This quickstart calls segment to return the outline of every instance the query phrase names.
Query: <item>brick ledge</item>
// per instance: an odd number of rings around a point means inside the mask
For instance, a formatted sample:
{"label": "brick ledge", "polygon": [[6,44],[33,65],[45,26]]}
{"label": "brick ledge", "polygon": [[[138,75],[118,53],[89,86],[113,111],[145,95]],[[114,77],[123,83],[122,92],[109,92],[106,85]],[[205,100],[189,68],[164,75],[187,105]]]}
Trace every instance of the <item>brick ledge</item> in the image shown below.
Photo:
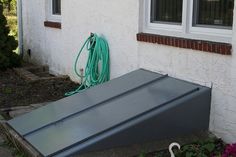
{"label": "brick ledge", "polygon": [[59,29],[61,29],[61,23],[59,22],[48,21],[44,21],[44,26],[47,27]]}
{"label": "brick ledge", "polygon": [[137,36],[137,41],[152,43],[167,45],[175,47],[190,49],[208,52],[220,54],[225,55],[231,55],[232,53],[232,45],[227,43],[213,42],[209,41],[197,40],[189,39],[174,37],[158,35],[154,34],[142,33],[138,33]]}

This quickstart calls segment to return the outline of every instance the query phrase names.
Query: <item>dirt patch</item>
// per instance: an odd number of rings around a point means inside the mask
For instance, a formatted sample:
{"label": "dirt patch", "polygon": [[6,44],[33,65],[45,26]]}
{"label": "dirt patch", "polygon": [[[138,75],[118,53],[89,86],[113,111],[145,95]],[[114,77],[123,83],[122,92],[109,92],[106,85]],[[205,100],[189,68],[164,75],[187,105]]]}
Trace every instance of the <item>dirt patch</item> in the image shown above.
{"label": "dirt patch", "polygon": [[76,89],[79,85],[73,82],[69,79],[63,79],[57,80],[55,79],[43,81],[31,82],[26,81],[18,76],[13,70],[8,70],[4,72],[0,72],[0,108],[10,107],[17,106],[24,106],[32,104],[47,102],[54,101],[58,100],[64,97],[64,93],[72,90]]}

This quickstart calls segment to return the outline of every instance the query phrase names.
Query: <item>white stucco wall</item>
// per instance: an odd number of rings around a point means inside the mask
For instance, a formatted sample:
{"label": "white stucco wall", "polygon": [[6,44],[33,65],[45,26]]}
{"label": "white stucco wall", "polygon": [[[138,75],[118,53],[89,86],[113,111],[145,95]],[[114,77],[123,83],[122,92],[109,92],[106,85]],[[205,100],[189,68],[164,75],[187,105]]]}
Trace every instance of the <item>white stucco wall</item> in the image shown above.
{"label": "white stucco wall", "polygon": [[[62,29],[45,28],[43,24],[46,18],[45,9],[45,0],[23,0],[24,45],[25,51],[31,49],[32,55],[31,60],[41,64],[46,64],[50,66],[51,71],[61,74],[68,74],[74,80],[76,80],[72,68],[76,54],[82,45],[84,41],[89,35],[90,32],[96,32],[106,37],[109,42],[111,58],[111,74],[112,78],[116,77],[138,68],[143,68],[158,72],[165,73],[175,77],[209,86],[213,85],[213,92],[210,129],[217,135],[222,138],[227,142],[236,142],[236,59],[235,55],[236,49],[235,45],[233,44],[233,56],[227,56],[167,46],[155,44],[136,42],[136,33],[138,33],[140,20],[139,13],[139,0],[126,0],[125,2],[121,0],[112,1],[108,0],[101,0],[97,1],[93,0],[62,0]],[[233,43],[236,43],[236,29],[234,29]],[[236,12],[234,18],[234,28],[236,27]],[[84,60],[86,56],[83,56]]]}
{"label": "white stucco wall", "polygon": [[[137,0],[130,0],[125,3],[120,0],[112,1],[102,0],[96,1],[92,0],[80,1],[76,0],[62,1],[62,29],[45,28],[43,23],[46,19],[45,8],[45,0],[29,0],[23,1],[24,33],[24,50],[31,49],[32,53],[31,60],[44,64],[48,64],[50,66],[50,70],[62,74],[69,74],[75,80],[72,66],[76,56],[83,43],[90,34],[90,32],[95,32],[105,37],[109,42],[111,53],[111,68],[112,66],[111,76],[114,77],[121,75],[138,68],[137,65],[137,49],[136,34],[138,31],[138,14],[139,12]],[[83,56],[82,61],[85,60],[85,56]]]}

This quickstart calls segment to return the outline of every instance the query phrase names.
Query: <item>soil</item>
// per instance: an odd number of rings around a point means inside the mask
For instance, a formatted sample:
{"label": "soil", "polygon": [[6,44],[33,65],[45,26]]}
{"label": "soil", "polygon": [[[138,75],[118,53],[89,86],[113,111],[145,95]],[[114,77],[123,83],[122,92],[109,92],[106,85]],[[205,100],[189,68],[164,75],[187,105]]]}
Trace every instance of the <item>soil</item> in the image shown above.
{"label": "soil", "polygon": [[35,83],[31,83],[26,81],[21,78],[12,70],[8,70],[4,72],[0,71],[0,108],[5,108],[17,106],[25,106],[27,105],[40,103],[54,101],[58,100],[64,97],[65,92],[71,91],[77,88],[79,85],[75,83],[68,79],[64,80],[60,80],[44,81]]}
{"label": "soil", "polygon": [[170,157],[170,155],[169,151],[165,150],[163,150],[161,151],[148,153],[146,154],[141,154],[138,156],[135,157]]}

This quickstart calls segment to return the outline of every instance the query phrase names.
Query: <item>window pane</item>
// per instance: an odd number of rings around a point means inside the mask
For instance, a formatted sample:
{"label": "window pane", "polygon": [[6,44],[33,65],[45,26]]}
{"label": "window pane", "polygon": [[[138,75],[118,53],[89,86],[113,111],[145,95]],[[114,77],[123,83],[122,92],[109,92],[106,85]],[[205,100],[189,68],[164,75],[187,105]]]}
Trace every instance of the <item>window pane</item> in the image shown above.
{"label": "window pane", "polygon": [[182,10],[183,0],[151,0],[151,22],[158,22],[177,23],[181,23],[182,21]]}
{"label": "window pane", "polygon": [[193,24],[196,25],[204,25],[221,26],[232,27],[233,19],[233,14],[234,0],[195,0],[195,7],[194,5],[195,11],[195,20]]}
{"label": "window pane", "polygon": [[61,0],[52,0],[52,8],[53,14],[57,15],[61,15]]}

